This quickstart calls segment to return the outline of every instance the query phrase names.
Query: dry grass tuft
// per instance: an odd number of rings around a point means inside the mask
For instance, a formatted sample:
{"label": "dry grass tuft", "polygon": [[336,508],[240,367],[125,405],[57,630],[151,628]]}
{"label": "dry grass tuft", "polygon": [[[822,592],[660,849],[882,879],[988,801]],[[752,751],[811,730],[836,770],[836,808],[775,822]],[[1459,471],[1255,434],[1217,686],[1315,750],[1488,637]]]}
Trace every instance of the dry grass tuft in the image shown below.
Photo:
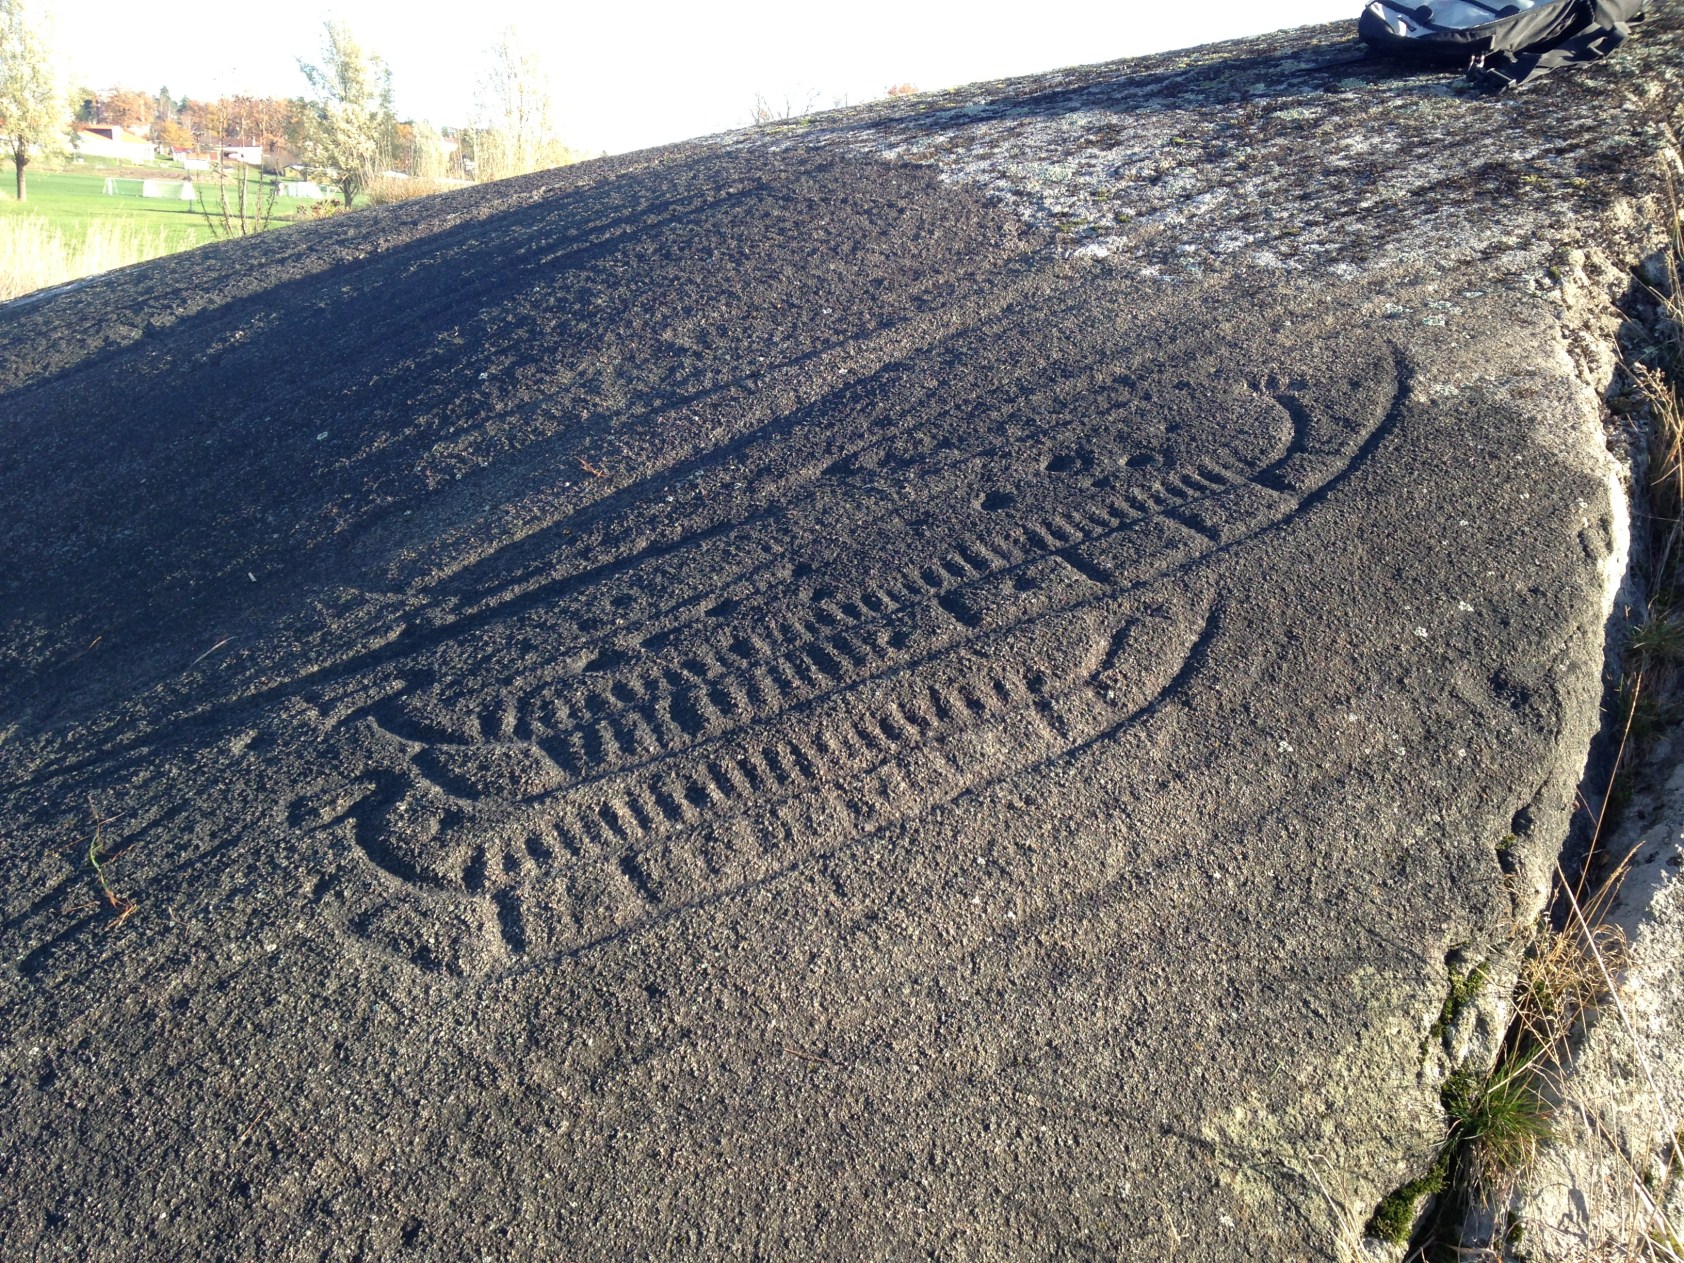
{"label": "dry grass tuft", "polygon": [[1587,923],[1583,928],[1575,922],[1542,938],[1523,962],[1516,995],[1517,1021],[1533,1046],[1547,1048],[1556,1046],[1569,1035],[1608,998],[1608,975],[1620,972],[1628,956],[1625,936],[1617,925]]}
{"label": "dry grass tuft", "polygon": [[293,214],[294,221],[307,222],[326,219],[346,212],[342,202],[330,199],[303,203],[296,208]]}
{"label": "dry grass tuft", "polygon": [[1667,183],[1669,248],[1664,251],[1660,283],[1646,287],[1656,306],[1660,329],[1653,363],[1631,363],[1630,371],[1651,412],[1650,457],[1651,517],[1655,524],[1656,552],[1653,562],[1655,575],[1669,584],[1679,558],[1681,531],[1684,527],[1684,286],[1680,283],[1684,264],[1684,224],[1676,189],[1669,176]]}
{"label": "dry grass tuft", "polygon": [[385,205],[439,193],[462,187],[464,182],[411,177],[407,178],[383,177],[370,182],[366,191],[370,203],[374,205]]}
{"label": "dry grass tuft", "polygon": [[1650,608],[1646,618],[1631,630],[1627,644],[1628,650],[1637,657],[1644,667],[1655,665],[1677,665],[1684,662],[1684,616],[1656,605]]}

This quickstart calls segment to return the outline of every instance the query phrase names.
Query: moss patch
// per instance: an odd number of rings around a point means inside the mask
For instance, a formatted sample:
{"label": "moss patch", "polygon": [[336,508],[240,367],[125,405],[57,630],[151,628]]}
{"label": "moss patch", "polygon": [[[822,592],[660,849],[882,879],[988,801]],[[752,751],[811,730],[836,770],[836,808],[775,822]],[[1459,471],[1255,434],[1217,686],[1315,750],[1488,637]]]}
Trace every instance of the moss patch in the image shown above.
{"label": "moss patch", "polygon": [[1487,973],[1485,965],[1478,965],[1464,975],[1451,974],[1450,986],[1440,1012],[1432,1025],[1422,1046],[1423,1058],[1434,1042],[1441,1041],[1459,1015],[1479,994],[1485,984]]}
{"label": "moss patch", "polygon": [[1365,1234],[1395,1245],[1403,1245],[1407,1243],[1421,1203],[1426,1197],[1443,1191],[1447,1184],[1450,1153],[1447,1149],[1441,1152],[1432,1169],[1422,1176],[1401,1186],[1381,1201],[1365,1227]]}

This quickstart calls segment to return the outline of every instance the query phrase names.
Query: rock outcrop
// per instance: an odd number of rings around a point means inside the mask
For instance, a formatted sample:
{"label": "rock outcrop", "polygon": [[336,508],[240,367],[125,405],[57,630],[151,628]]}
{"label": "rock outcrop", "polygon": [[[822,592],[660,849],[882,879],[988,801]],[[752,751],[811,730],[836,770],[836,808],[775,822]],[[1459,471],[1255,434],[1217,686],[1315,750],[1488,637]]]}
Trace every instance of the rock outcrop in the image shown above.
{"label": "rock outcrop", "polygon": [[[1626,503],[1601,416],[1626,268],[1644,254],[1679,90],[1680,18],[1665,4],[1619,57],[1504,100],[1366,58],[1340,25],[856,109],[389,207],[141,266],[0,310],[0,783],[4,783],[0,1230],[10,1258],[1332,1258],[1352,1247],[1375,1203],[1432,1160],[1447,1069],[1495,1050],[1517,954],[1544,901],[1600,709],[1605,631],[1626,558]],[[1448,1025],[1445,997],[1478,968],[1486,988]]]}

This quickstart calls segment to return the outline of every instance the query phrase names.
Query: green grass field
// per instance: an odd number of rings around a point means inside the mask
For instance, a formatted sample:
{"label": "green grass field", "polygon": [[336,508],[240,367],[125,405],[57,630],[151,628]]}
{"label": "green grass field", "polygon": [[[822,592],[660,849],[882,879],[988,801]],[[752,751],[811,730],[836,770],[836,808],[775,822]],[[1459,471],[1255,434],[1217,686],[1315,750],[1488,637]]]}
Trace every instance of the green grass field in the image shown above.
{"label": "green grass field", "polygon": [[[27,201],[19,204],[15,197],[15,180],[9,165],[0,169],[0,216],[30,215],[42,217],[72,240],[83,238],[91,224],[102,222],[127,225],[150,237],[162,233],[179,250],[216,239],[200,208],[201,203],[105,194],[102,189],[108,176],[165,178],[183,173],[171,163],[152,168],[96,165],[92,160],[80,168],[26,167]],[[196,190],[215,209],[217,202],[216,184],[202,172],[194,172]],[[276,202],[276,224],[289,222],[302,202],[282,198]]]}
{"label": "green grass field", "polygon": [[[206,205],[218,219],[220,206],[216,182],[205,172],[184,173],[173,163],[139,166],[90,160],[69,166],[31,166],[26,169],[26,202],[16,201],[14,174],[9,164],[0,168],[0,301],[46,286],[59,284],[104,270],[189,249],[219,238],[203,210]],[[166,178],[189,173],[199,196],[192,201],[142,197],[135,194],[105,194],[106,179]],[[271,228],[289,223],[303,202],[277,198]],[[255,203],[258,188],[254,182],[250,195]]]}

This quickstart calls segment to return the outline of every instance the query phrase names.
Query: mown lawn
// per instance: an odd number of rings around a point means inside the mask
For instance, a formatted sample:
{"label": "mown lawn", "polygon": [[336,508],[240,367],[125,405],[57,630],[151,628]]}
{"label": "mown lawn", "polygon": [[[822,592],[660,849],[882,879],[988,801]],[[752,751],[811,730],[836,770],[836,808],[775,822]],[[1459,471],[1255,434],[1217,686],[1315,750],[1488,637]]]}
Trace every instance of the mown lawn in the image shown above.
{"label": "mown lawn", "polygon": [[[184,172],[173,163],[139,166],[89,160],[69,166],[31,166],[26,169],[26,202],[16,201],[14,174],[9,163],[0,168],[0,302],[118,267],[190,249],[220,237],[221,205],[217,184],[209,172]],[[140,197],[139,179],[178,179],[191,175],[197,196],[192,200]],[[288,224],[304,201],[277,198],[270,227]],[[253,219],[262,182],[253,179],[247,191]],[[117,186],[126,192],[106,194],[107,178],[128,182]],[[230,180],[230,201],[237,204],[238,191]]]}
{"label": "mown lawn", "polygon": [[[191,202],[104,193],[105,179],[178,178],[185,173],[195,178],[195,189],[214,212],[217,206],[217,185],[202,172],[184,173],[172,164],[160,164],[156,169],[97,165],[91,160],[81,167],[57,168],[33,166],[26,168],[27,200],[20,204],[15,197],[15,179],[9,164],[0,169],[0,216],[36,216],[44,219],[71,240],[81,240],[94,223],[132,229],[135,236],[149,242],[165,239],[170,250],[186,249],[217,238],[201,209],[199,198]],[[274,224],[290,222],[301,202],[291,199],[278,199]]]}

